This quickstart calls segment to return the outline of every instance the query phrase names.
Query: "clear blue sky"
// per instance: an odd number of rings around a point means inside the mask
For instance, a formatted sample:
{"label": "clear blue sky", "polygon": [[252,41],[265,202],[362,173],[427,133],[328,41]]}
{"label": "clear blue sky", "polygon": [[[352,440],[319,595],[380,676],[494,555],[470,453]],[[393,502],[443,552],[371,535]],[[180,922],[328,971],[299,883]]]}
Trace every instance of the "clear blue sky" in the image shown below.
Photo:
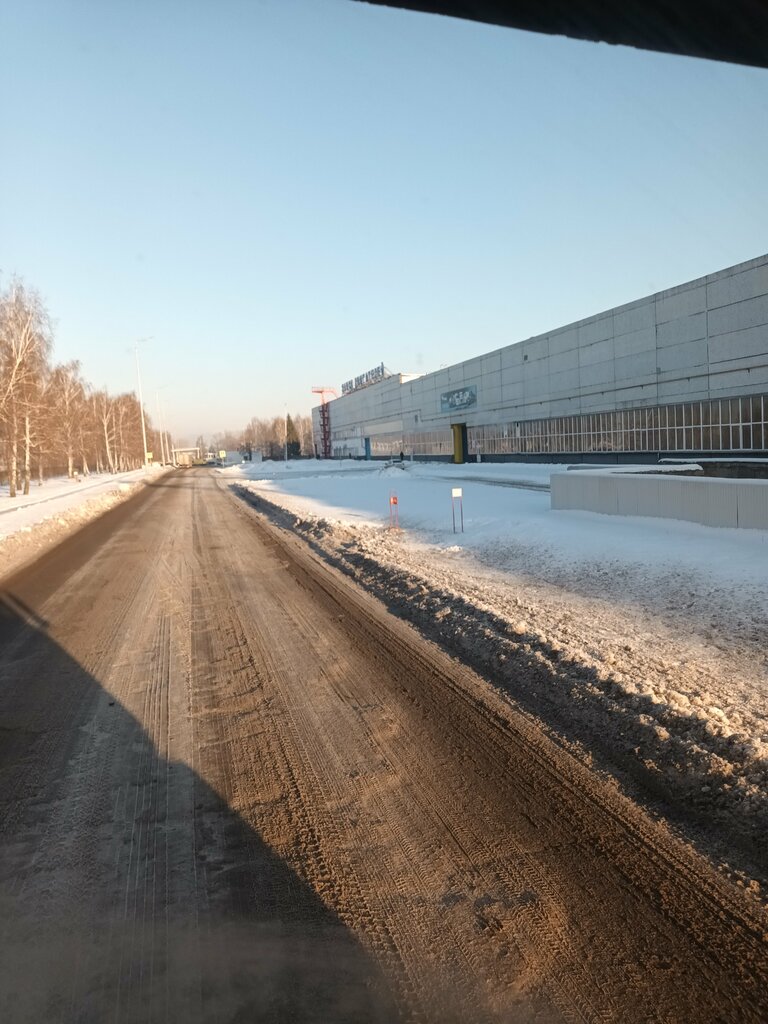
{"label": "clear blue sky", "polygon": [[312,384],[336,385],[382,361],[393,370],[429,371],[768,251],[768,72],[536,35],[338,0],[146,0],[5,0],[0,9],[2,120],[0,174],[0,270],[4,281],[15,272],[41,291],[57,324],[56,358],[80,358],[87,379],[116,391],[136,387],[130,346],[137,337],[154,336],[142,349],[145,398],[152,414],[155,389],[161,386],[172,429],[187,436],[243,426],[249,418],[310,409]]}

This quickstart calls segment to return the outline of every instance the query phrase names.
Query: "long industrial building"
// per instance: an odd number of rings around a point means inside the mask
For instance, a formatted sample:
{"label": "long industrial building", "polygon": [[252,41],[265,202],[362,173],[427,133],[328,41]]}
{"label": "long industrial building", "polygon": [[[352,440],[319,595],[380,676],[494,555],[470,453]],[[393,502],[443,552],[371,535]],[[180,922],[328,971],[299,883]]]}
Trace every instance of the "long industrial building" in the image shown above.
{"label": "long industrial building", "polygon": [[343,385],[341,396],[312,410],[317,454],[327,457],[381,458],[400,455],[463,462],[469,459],[527,461],[647,462],[669,455],[714,456],[768,456],[768,254],[426,375],[390,374],[383,365]]}

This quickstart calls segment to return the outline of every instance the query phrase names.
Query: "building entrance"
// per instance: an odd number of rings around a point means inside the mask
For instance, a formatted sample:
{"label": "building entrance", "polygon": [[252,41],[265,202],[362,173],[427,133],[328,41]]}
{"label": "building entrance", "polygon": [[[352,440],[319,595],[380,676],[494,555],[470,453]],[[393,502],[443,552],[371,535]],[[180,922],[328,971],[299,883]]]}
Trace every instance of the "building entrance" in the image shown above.
{"label": "building entrance", "polygon": [[468,448],[467,427],[464,422],[459,424],[451,424],[451,428],[453,436],[453,461],[457,464],[462,464],[466,462],[468,458]]}

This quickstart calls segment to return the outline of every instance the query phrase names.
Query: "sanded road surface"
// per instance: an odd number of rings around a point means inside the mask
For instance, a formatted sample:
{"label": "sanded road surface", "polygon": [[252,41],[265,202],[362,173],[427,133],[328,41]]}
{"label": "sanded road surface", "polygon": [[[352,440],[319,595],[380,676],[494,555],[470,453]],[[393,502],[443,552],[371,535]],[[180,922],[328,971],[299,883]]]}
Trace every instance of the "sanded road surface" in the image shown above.
{"label": "sanded road surface", "polygon": [[206,470],[166,476],[3,584],[0,608],[0,1020],[7,1022],[496,1022],[763,1022],[768,1019],[766,919],[749,899],[610,786],[582,767],[477,676],[456,663],[315,558],[300,540],[269,525]]}

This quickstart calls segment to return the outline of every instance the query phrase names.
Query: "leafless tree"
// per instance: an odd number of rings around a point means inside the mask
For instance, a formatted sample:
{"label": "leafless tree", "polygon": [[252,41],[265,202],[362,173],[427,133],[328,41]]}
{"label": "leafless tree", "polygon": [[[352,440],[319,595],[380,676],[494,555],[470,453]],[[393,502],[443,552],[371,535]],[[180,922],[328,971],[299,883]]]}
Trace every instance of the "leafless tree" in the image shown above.
{"label": "leafless tree", "polygon": [[40,409],[40,387],[51,349],[51,330],[48,316],[38,294],[14,278],[6,291],[0,294],[0,418],[5,433],[10,496],[15,496],[23,474],[24,493],[29,493],[34,420]]}
{"label": "leafless tree", "polygon": [[100,440],[103,444],[104,463],[111,473],[116,473],[115,447],[114,400],[105,389],[93,392],[91,400],[94,418],[99,428]]}
{"label": "leafless tree", "polygon": [[[9,493],[14,497],[22,486],[25,493],[29,492],[33,458],[37,461],[38,476],[41,483],[46,472],[59,473],[65,470],[70,478],[78,471],[87,474],[91,469],[116,471],[136,468],[143,463],[140,406],[134,394],[110,395],[104,389],[95,392],[82,377],[76,361],[52,367],[50,362],[52,349],[52,330],[48,314],[38,294],[14,278],[6,289],[0,289],[0,466],[9,482]],[[159,439],[155,434],[153,442],[160,452]]]}
{"label": "leafless tree", "polygon": [[[254,452],[260,452],[266,458],[280,459],[284,457],[286,434],[286,416],[276,416],[269,420],[253,417],[242,431],[241,442],[249,444]],[[305,457],[314,455],[311,417],[305,415],[297,414],[289,416],[295,430],[295,437],[299,442],[301,455]]]}
{"label": "leafless tree", "polygon": [[137,468],[143,463],[140,411],[139,403],[135,395],[130,393],[120,395],[115,399],[116,449],[116,462],[119,472]]}
{"label": "leafless tree", "polygon": [[73,361],[54,368],[52,375],[52,404],[55,411],[55,424],[59,450],[66,456],[68,478],[73,478],[75,474],[75,458],[83,449],[83,436],[82,423],[87,405],[84,381],[81,380],[79,362]]}
{"label": "leafless tree", "polygon": [[314,444],[313,437],[312,420],[311,416],[301,414],[293,417],[293,421],[298,435],[301,447],[301,453],[303,457],[310,457],[314,456]]}

